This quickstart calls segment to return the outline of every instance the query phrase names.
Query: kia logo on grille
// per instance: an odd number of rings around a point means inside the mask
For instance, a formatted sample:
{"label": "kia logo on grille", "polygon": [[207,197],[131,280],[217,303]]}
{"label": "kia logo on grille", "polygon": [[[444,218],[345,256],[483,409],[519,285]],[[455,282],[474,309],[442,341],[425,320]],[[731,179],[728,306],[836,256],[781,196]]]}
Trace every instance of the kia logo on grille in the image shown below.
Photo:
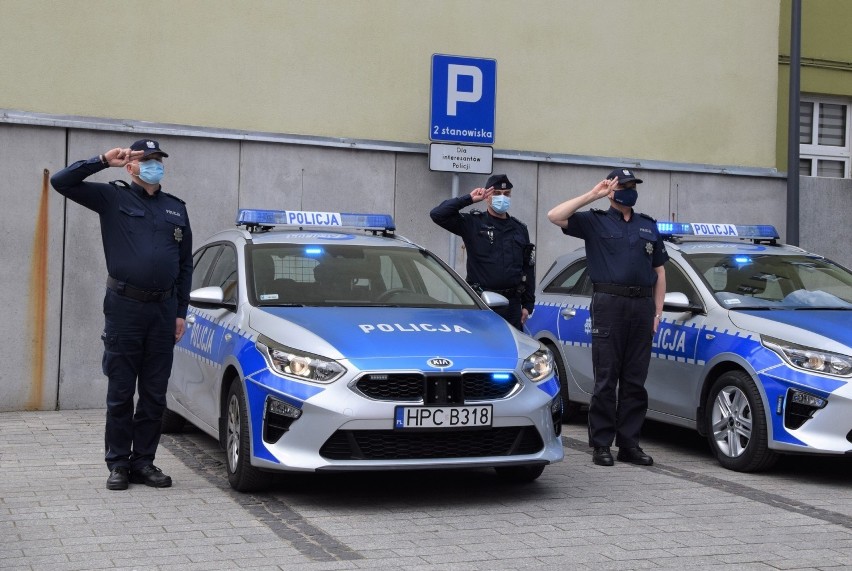
{"label": "kia logo on grille", "polygon": [[427,361],[427,364],[432,367],[441,369],[449,367],[453,364],[451,360],[444,358],[432,358]]}

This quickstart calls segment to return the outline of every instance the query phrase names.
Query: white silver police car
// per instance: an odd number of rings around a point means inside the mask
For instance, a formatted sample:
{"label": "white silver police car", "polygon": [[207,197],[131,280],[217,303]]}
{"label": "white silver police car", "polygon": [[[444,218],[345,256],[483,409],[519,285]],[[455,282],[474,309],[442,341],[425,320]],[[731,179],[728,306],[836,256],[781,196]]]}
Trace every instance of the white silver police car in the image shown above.
{"label": "white silver police car", "polygon": [[165,432],[181,429],[185,419],[217,439],[226,451],[227,474],[232,487],[243,492],[266,486],[270,471],[293,471],[494,467],[500,475],[516,482],[537,479],[546,465],[563,459],[560,437],[562,405],[551,352],[534,339],[515,330],[485,304],[507,303],[500,295],[486,292],[482,299],[435,255],[395,234],[391,216],[317,212],[240,210],[236,228],[217,233],[196,251],[187,332],[177,347],[163,424]]}
{"label": "white silver police car", "polygon": [[[780,453],[852,454],[852,273],[829,260],[796,247],[780,244],[774,227],[659,222],[671,260],[666,265],[667,292],[663,319],[655,336],[646,387],[649,399],[648,418],[695,429],[706,436],[720,464],[736,471],[755,471],[770,468]],[[583,248],[559,258],[540,282],[535,312],[527,324],[530,333],[553,351],[568,416],[590,400],[594,382],[591,353],[591,320],[589,310],[592,291]]]}

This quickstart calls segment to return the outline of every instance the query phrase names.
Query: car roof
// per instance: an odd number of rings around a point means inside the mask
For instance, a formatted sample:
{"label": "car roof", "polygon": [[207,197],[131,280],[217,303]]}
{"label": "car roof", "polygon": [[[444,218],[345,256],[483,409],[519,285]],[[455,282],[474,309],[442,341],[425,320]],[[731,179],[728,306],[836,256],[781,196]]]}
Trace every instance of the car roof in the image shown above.
{"label": "car roof", "polygon": [[[686,256],[705,253],[711,254],[786,255],[803,255],[824,258],[823,256],[808,251],[796,246],[778,243],[772,244],[756,244],[750,241],[740,240],[694,239],[682,239],[677,242],[664,241],[668,253],[676,255],[680,254]],[[561,271],[572,262],[585,256],[585,246],[581,245],[574,250],[558,256],[542,277],[542,284],[550,279],[556,271]]]}
{"label": "car roof", "polygon": [[737,240],[684,240],[677,243],[666,242],[666,248],[670,251],[674,250],[687,254],[708,253],[719,254],[734,253],[770,255],[805,255],[818,256],[799,247],[786,244],[755,244],[749,241]]}
{"label": "car roof", "polygon": [[406,238],[398,235],[380,235],[361,230],[301,230],[297,228],[292,228],[259,232],[249,232],[242,228],[234,228],[218,232],[205,240],[203,244],[221,241],[230,241],[236,243],[249,243],[258,245],[271,244],[313,244],[338,240],[340,245],[365,246],[377,247],[384,246],[419,248],[418,246]]}

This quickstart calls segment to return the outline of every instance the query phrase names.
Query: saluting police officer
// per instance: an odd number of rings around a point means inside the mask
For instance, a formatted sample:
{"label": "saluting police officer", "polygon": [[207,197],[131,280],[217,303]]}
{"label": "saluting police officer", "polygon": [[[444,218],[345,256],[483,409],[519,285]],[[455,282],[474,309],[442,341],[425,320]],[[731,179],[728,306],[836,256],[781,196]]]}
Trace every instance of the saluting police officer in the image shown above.
{"label": "saluting police officer", "polygon": [[[510,301],[508,306],[493,309],[520,331],[534,309],[535,297],[535,246],[531,243],[526,225],[508,214],[513,186],[505,174],[497,174],[489,177],[484,188],[476,188],[468,195],[446,200],[431,210],[430,215],[435,223],[462,238],[467,251],[467,281],[477,292],[492,291],[504,296]],[[484,200],[487,204],[486,212],[475,209],[465,213],[458,212],[463,208]]]}
{"label": "saluting police officer", "polygon": [[[669,259],[654,219],[633,210],[638,197],[637,184],[642,182],[630,169],[615,169],[588,192],[560,204],[549,211],[548,220],[562,228],[563,233],[585,240],[589,276],[595,287],[591,307],[593,361],[595,384],[588,415],[589,441],[595,465],[612,466],[614,462],[610,449],[614,438],[618,448],[617,460],[642,465],[652,465],[654,460],[639,447],[639,438],[648,403],[645,385],[651,354],[652,339],[661,319],[666,285],[663,264]],[[610,202],[610,209],[576,212],[581,208],[605,196]]]}
{"label": "saluting police officer", "polygon": [[[153,464],[161,433],[161,420],[166,401],[165,395],[172,365],[174,346],[184,334],[192,269],[192,234],[184,201],[163,191],[160,182],[164,174],[163,159],[168,156],[154,139],[135,141],[129,148],[114,148],[96,157],[76,162],[51,177],[51,184],[62,195],[99,214],[102,239],[108,273],[104,303],[105,326],[102,338],[104,342],[103,371],[108,378],[105,438],[105,461],[110,472],[106,487],[111,490],[126,490],[130,482],[156,487],[170,487],[173,481]],[[84,182],[86,178],[109,167],[123,167],[132,180],[131,184],[118,180],[108,183]],[[138,387],[138,402],[134,412],[134,395]]]}

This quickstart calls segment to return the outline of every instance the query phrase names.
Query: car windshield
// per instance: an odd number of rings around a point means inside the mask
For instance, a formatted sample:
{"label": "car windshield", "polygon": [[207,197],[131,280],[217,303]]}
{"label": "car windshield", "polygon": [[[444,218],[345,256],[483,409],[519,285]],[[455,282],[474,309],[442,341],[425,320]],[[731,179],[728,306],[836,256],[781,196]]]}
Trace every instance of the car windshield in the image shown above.
{"label": "car windshield", "polygon": [[711,253],[690,254],[686,258],[702,276],[720,303],[728,309],[852,309],[852,273],[840,266],[821,257],[802,255],[709,254]]}
{"label": "car windshield", "polygon": [[450,272],[431,253],[415,248],[325,244],[270,244],[250,246],[247,273],[253,304],[261,306],[381,306],[473,309],[482,307],[463,286],[459,278]]}

